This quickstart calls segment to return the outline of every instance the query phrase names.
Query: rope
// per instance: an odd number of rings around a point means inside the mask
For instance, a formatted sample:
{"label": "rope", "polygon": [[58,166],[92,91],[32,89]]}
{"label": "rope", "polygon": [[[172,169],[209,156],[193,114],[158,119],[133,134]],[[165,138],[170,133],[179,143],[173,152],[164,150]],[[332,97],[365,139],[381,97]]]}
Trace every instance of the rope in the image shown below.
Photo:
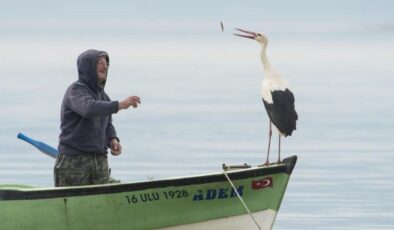
{"label": "rope", "polygon": [[250,216],[256,225],[259,230],[262,230],[261,226],[258,223],[254,216],[251,212],[246,204],[243,199],[238,192],[232,181],[231,181],[229,177],[225,171],[223,171],[223,173],[232,187],[237,196],[247,212]]}

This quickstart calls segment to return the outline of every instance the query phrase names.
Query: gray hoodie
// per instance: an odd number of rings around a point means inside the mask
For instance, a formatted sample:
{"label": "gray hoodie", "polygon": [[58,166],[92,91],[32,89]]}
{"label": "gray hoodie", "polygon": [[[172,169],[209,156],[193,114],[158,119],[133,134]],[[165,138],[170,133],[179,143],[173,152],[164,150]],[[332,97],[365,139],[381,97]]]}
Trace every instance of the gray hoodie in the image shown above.
{"label": "gray hoodie", "polygon": [[59,144],[58,149],[60,153],[71,155],[76,154],[87,154],[92,153],[107,154],[107,150],[110,140],[117,138],[115,129],[112,123],[112,114],[118,112],[118,101],[112,101],[104,91],[105,81],[99,84],[96,67],[98,56],[105,56],[109,64],[109,58],[106,52],[95,50],[87,50],[79,56],[77,62],[79,78],[76,82],[72,83],[67,90],[64,96],[61,108],[61,132],[59,138]]}

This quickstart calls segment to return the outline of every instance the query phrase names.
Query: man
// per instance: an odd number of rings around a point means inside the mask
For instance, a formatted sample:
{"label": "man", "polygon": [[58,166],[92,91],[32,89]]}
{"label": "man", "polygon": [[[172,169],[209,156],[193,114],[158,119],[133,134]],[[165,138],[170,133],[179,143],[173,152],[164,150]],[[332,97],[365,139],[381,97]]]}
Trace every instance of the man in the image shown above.
{"label": "man", "polygon": [[140,104],[140,98],[137,96],[131,96],[122,101],[112,101],[104,91],[109,64],[109,58],[107,52],[96,50],[88,50],[79,55],[77,62],[79,79],[70,85],[64,96],[61,108],[61,130],[58,149],[60,153],[56,161],[54,170],[55,178],[55,186],[71,186],[95,184],[103,184],[109,182],[109,171],[107,157],[107,148],[111,148],[111,155],[118,156],[122,151],[122,147],[117,136],[115,129],[112,123],[112,115],[123,109],[127,109],[131,106],[135,108]]}

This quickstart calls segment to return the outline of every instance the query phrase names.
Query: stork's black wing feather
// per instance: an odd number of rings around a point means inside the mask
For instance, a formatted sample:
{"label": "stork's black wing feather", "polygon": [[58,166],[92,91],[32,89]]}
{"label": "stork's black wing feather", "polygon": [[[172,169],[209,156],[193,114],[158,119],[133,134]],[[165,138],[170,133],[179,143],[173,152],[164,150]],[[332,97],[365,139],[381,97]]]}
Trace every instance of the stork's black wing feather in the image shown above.
{"label": "stork's black wing feather", "polygon": [[278,130],[286,136],[291,135],[296,128],[296,122],[298,119],[298,115],[295,109],[294,103],[295,101],[293,93],[288,89],[283,90],[276,90],[271,92],[273,103],[268,103],[267,101],[263,100],[268,115],[273,124],[278,128]]}

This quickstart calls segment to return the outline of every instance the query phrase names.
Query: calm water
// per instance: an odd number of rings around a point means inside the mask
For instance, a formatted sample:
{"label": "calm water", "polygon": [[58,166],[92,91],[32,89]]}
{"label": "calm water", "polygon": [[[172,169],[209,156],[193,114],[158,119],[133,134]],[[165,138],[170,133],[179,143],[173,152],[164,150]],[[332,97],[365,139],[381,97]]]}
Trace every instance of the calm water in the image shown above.
{"label": "calm water", "polygon": [[[198,24],[194,34],[190,27],[185,34],[170,35],[163,29],[160,34],[148,33],[147,37],[128,31],[111,30],[115,35],[95,39],[76,30],[66,36],[55,34],[51,24],[47,24],[52,34],[47,37],[35,34],[34,39],[27,40],[10,32],[0,39],[2,66],[0,70],[2,99],[0,103],[1,144],[0,155],[0,183],[18,183],[52,187],[52,169],[54,161],[15,137],[19,131],[56,147],[59,130],[59,113],[61,100],[66,87],[77,78],[75,61],[78,54],[88,48],[104,49],[110,53],[111,65],[106,90],[115,101],[130,95],[138,95],[143,99],[139,109],[123,111],[113,117],[124,151],[120,157],[110,157],[113,176],[124,181],[135,181],[220,171],[222,163],[236,164],[245,163],[256,165],[263,162],[267,144],[268,120],[260,98],[260,84],[263,77],[258,45],[255,41],[233,37],[229,28],[222,34],[217,20]],[[291,179],[274,229],[394,229],[394,166],[394,139],[392,135],[394,128],[394,64],[394,43],[392,31],[371,34],[366,30],[348,30],[341,27],[328,27],[329,32],[309,33],[306,26],[302,32],[291,31],[287,33],[269,27],[267,32],[270,38],[268,53],[271,63],[290,83],[296,98],[296,108],[300,118],[297,129],[293,136],[285,139],[282,146],[284,156],[298,155],[299,160]],[[215,27],[200,32],[210,22]],[[277,150],[275,137],[273,153]],[[256,23],[252,28],[261,28]]]}

